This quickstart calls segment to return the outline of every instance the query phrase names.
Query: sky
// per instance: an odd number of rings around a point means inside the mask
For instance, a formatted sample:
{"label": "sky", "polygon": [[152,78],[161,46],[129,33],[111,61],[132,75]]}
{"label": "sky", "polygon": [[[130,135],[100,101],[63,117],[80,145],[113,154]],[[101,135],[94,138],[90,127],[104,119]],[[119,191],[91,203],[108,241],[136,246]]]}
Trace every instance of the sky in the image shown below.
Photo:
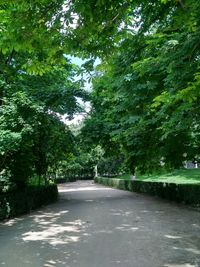
{"label": "sky", "polygon": [[[87,114],[79,114],[74,116],[74,119],[70,120],[66,119],[64,115],[63,119],[64,121],[67,125],[75,124],[79,124],[78,123],[83,120],[86,115]],[[80,66],[85,63],[88,59],[84,60],[80,58],[72,56],[68,56],[68,57],[72,63],[77,65]],[[84,103],[81,99],[78,99],[78,102],[82,104],[80,105],[83,105],[86,112],[87,113],[89,112],[91,107],[89,102]],[[88,81],[86,81],[84,86],[85,90],[90,91],[92,90],[92,86],[90,82]],[[94,66],[95,68],[101,62],[99,58],[98,57],[95,61]],[[87,80],[87,76],[85,75],[84,79]],[[80,77],[76,76],[75,79],[79,79]]]}

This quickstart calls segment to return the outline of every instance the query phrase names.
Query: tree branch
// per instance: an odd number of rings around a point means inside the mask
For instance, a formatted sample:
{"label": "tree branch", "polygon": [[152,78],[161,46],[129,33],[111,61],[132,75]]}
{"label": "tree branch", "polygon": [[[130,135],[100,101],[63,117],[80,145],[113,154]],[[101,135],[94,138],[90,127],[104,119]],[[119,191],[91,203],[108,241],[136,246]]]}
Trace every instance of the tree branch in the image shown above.
{"label": "tree branch", "polygon": [[183,10],[184,9],[185,11],[186,8],[185,3],[184,5],[183,0],[178,0],[179,3]]}

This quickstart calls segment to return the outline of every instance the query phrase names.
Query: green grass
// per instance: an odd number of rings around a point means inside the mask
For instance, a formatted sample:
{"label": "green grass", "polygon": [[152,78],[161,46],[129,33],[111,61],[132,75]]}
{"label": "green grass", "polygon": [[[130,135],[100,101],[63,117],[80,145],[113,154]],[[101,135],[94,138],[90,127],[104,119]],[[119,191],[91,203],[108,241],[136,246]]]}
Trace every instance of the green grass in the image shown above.
{"label": "green grass", "polygon": [[130,180],[131,175],[129,174],[123,174],[123,175],[115,177],[113,178],[119,179]]}
{"label": "green grass", "polygon": [[137,180],[149,181],[158,182],[176,183],[183,184],[191,184],[200,183],[200,169],[181,169],[179,170],[174,170],[170,172],[160,173],[156,173],[149,175],[142,175],[138,174],[137,176]]}
{"label": "green grass", "polygon": [[[175,170],[168,172],[157,173],[141,175],[142,174],[137,174],[137,176],[136,180],[148,181],[157,182],[175,183],[184,184],[191,184],[200,183],[200,169],[178,169],[180,170]],[[124,174],[124,175],[116,177],[114,178],[118,179],[121,179],[130,180],[131,175],[129,174]]]}

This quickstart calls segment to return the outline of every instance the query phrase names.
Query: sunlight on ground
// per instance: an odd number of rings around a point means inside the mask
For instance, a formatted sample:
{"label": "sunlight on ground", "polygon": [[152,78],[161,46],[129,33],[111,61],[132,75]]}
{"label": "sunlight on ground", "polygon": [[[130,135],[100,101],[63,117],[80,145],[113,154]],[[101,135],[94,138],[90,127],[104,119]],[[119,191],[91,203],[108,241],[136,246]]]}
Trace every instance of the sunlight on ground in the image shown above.
{"label": "sunlight on ground", "polygon": [[136,231],[140,229],[137,227],[131,227],[131,226],[128,228],[126,228],[127,226],[126,227],[122,225],[122,226],[117,227],[115,228],[116,230],[127,231]]}
{"label": "sunlight on ground", "polygon": [[67,265],[66,260],[67,262],[68,256],[65,261],[60,260],[56,260],[56,261],[52,259],[53,260],[49,260],[42,266],[47,267],[55,267],[59,265],[60,266],[61,265],[66,267],[70,267],[71,266]]}
{"label": "sunlight on ground", "polygon": [[8,219],[10,220],[4,223],[0,223],[0,225],[11,226],[12,226],[17,223],[23,220],[23,218],[16,218],[12,219]]}
{"label": "sunlight on ground", "polygon": [[83,231],[85,222],[82,221],[78,219],[74,221],[70,222],[66,222],[62,223],[65,225],[58,224],[56,223],[57,219],[59,219],[64,215],[70,211],[66,210],[65,210],[60,212],[54,213],[48,212],[41,214],[36,214],[31,216],[37,225],[39,229],[38,231],[29,231],[22,234],[22,240],[26,242],[33,241],[42,241],[49,244],[53,246],[55,246],[59,244],[65,244],[77,242],[80,240],[80,232],[82,232]]}
{"label": "sunlight on ground", "polygon": [[187,252],[190,252],[197,255],[200,255],[200,250],[192,248],[183,248],[173,247],[173,249],[178,250],[183,250]]}
{"label": "sunlight on ground", "polygon": [[181,239],[183,237],[179,236],[175,236],[169,235],[165,235],[166,238],[173,239]]}
{"label": "sunlight on ground", "polygon": [[109,190],[113,190],[115,189],[107,188],[91,187],[78,187],[76,188],[59,188],[59,192],[73,192],[88,191],[104,191]]}
{"label": "sunlight on ground", "polygon": [[[76,242],[79,240],[79,237],[75,236],[67,236],[66,233],[79,233],[80,231],[80,229],[75,226],[68,226],[52,225],[52,226],[48,228],[43,231],[31,231],[27,232],[22,235],[23,237],[22,239],[25,241],[48,241],[51,245],[68,243],[71,242],[69,241]],[[57,236],[61,234],[62,234],[62,238]]]}
{"label": "sunlight on ground", "polygon": [[200,229],[200,226],[197,224],[192,224],[193,227],[198,228]]}

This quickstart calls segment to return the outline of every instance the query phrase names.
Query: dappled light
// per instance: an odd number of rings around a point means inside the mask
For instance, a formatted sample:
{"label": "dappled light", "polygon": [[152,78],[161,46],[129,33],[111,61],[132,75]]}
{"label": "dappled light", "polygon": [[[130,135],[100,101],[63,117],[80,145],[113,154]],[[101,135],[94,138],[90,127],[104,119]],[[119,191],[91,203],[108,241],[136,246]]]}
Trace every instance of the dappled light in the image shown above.
{"label": "dappled light", "polygon": [[[8,226],[12,226],[23,220],[22,218],[13,218],[15,219],[11,219],[4,223],[4,225]],[[1,222],[0,225],[2,224]]]}
{"label": "dappled light", "polygon": [[138,227],[133,227],[130,225],[124,224],[115,228],[116,230],[127,231],[136,231],[140,228]]}
{"label": "dappled light", "polygon": [[200,84],[200,0],[83,0],[0,0],[0,267],[165,267],[200,267]]}
{"label": "dappled light", "polygon": [[185,248],[177,247],[173,247],[174,250],[182,250],[186,252],[190,252],[197,255],[200,255],[200,250],[193,248],[187,248],[183,247]]}
{"label": "dappled light", "polygon": [[[62,244],[66,244],[70,242],[76,242],[80,239],[79,238],[78,236],[67,236],[67,233],[76,233],[80,232],[79,228],[78,228],[74,226],[62,226],[53,224],[52,226],[44,230],[36,232],[31,231],[23,234],[22,237],[23,235],[22,239],[27,242],[28,241],[42,241],[40,240],[47,242],[52,245]],[[62,236],[65,236],[65,238],[62,238]]]}
{"label": "dappled light", "polygon": [[[200,213],[188,210],[184,206],[178,205],[164,201],[157,200],[151,197],[131,193],[94,184],[88,180],[84,182],[70,183],[60,185],[60,199],[58,203],[50,205],[30,214],[17,219],[10,220],[0,225],[0,238],[5,241],[0,245],[0,266],[11,266],[14,260],[16,267],[35,267],[39,266],[50,267],[94,267],[111,266],[130,267],[134,266],[151,267],[199,267],[200,251],[200,242],[199,229]],[[7,243],[12,247],[12,257],[8,256]]]}
{"label": "dappled light", "polygon": [[166,238],[173,239],[181,239],[183,237],[179,236],[175,236],[169,235],[165,235]]}
{"label": "dappled light", "polygon": [[33,230],[26,232],[22,234],[22,240],[26,242],[37,241],[42,241],[44,246],[45,242],[53,246],[64,244],[67,244],[71,242],[78,242],[80,238],[81,237],[77,234],[84,230],[84,225],[85,223],[79,219],[76,220],[71,222],[63,222],[63,225],[59,224],[59,222],[63,216],[69,212],[68,210],[61,210],[63,211],[53,213],[49,212],[44,213],[40,214],[41,213],[31,216],[30,216],[37,225],[38,231],[33,231]]}

